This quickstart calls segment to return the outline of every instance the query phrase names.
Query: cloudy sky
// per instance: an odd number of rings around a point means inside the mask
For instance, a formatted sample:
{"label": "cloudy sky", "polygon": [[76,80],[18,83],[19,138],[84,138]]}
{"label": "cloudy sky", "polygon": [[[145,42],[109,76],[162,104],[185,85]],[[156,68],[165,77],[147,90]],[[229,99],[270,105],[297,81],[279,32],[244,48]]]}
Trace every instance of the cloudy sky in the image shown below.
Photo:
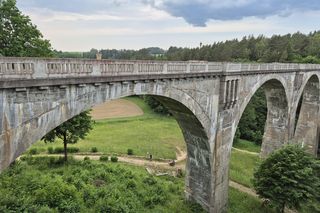
{"label": "cloudy sky", "polygon": [[320,30],[320,5],[319,0],[17,0],[19,9],[29,16],[42,32],[46,38],[50,40],[55,49],[69,51],[85,51],[92,48],[103,49],[107,48],[124,49],[136,49],[153,46],[158,46],[166,49],[171,46],[190,47],[198,46],[200,42],[204,44],[210,44],[216,41],[222,41],[234,38],[240,38],[245,35],[257,35],[262,34],[267,35],[292,33],[298,31],[306,33],[316,30]]}

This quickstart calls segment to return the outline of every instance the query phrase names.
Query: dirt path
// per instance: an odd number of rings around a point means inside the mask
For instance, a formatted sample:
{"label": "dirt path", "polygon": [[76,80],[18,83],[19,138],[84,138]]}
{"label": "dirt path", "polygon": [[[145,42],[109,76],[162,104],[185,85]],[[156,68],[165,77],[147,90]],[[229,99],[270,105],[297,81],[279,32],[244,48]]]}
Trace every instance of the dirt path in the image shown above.
{"label": "dirt path", "polygon": [[259,153],[255,152],[251,152],[249,151],[236,148],[232,147],[232,149],[237,150],[237,151],[249,154],[255,155],[259,155]]}
{"label": "dirt path", "polygon": [[[156,168],[163,170],[167,169],[172,170],[179,168],[184,170],[185,165],[183,162],[186,160],[187,154],[185,151],[178,147],[176,147],[177,151],[176,152],[176,159],[178,160],[175,160],[176,164],[175,166],[170,166],[169,164],[172,160],[168,159],[160,160],[162,161],[153,160],[151,161],[143,157],[133,156],[118,156],[118,161],[139,166],[142,166]],[[86,156],[90,158],[92,160],[99,160],[101,155],[101,154],[84,153],[80,153],[78,154],[72,154],[68,155],[74,157],[74,159],[79,160],[83,160]],[[34,155],[36,156],[52,156],[61,157],[64,155],[62,154],[53,154],[49,155],[45,154]]]}
{"label": "dirt path", "polygon": [[94,120],[98,120],[102,119],[113,118],[134,117],[133,116],[143,115],[143,112],[139,106],[132,102],[124,99],[119,99],[117,100],[113,100],[96,106],[92,108],[92,110],[91,114]]}
{"label": "dirt path", "polygon": [[259,197],[253,189],[247,187],[235,182],[231,180],[229,180],[229,186],[231,186],[231,187],[239,190],[240,191],[250,195],[257,198]]}

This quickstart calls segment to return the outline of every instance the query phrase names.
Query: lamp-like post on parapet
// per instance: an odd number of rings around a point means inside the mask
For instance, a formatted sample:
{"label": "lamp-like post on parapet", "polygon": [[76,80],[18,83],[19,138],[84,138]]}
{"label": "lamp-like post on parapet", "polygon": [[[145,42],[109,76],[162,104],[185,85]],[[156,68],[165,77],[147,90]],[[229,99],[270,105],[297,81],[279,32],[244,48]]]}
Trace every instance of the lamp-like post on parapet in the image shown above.
{"label": "lamp-like post on parapet", "polygon": [[101,52],[98,52],[96,55],[96,60],[102,60],[102,56]]}

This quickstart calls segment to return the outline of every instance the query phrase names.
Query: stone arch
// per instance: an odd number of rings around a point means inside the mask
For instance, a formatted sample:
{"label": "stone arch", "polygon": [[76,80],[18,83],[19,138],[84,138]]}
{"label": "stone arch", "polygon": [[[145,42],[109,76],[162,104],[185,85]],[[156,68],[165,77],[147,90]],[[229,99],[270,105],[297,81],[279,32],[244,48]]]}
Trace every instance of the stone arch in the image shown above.
{"label": "stone arch", "polygon": [[320,93],[319,89],[320,89],[319,77],[314,74],[309,76],[304,83],[299,92],[298,98],[295,102],[295,106],[293,116],[295,117],[297,113],[297,106],[301,99],[301,106],[299,116],[295,126],[294,133],[294,137],[293,142],[301,144],[306,148],[308,152],[316,156],[318,155],[319,147],[319,115]]}
{"label": "stone arch", "polygon": [[260,156],[264,157],[268,155],[273,151],[277,149],[283,145],[283,144],[288,143],[288,134],[289,111],[288,96],[286,79],[278,75],[272,74],[265,76],[261,79],[250,81],[255,83],[243,85],[247,89],[248,93],[243,93],[243,101],[239,104],[239,108],[238,113],[235,120],[235,126],[233,136],[234,137],[236,129],[242,116],[244,111],[252,98],[256,93],[258,89],[263,88],[265,92],[266,96],[267,108],[267,116],[265,125],[263,138],[261,151]]}
{"label": "stone arch", "polygon": [[[2,134],[2,138],[0,141],[0,171],[5,168],[22,153],[33,143],[39,140],[47,133],[62,123],[83,111],[92,108],[94,105],[123,97],[135,95],[151,95],[155,97],[166,106],[168,107],[178,122],[186,141],[188,154],[186,171],[186,194],[188,198],[193,199],[199,203],[206,209],[210,209],[210,205],[212,193],[212,154],[209,142],[211,137],[209,128],[211,124],[209,116],[203,107],[199,102],[203,99],[209,103],[212,99],[202,95],[191,94],[182,89],[174,87],[173,82],[139,82],[135,83],[131,82],[121,82],[109,84],[78,86],[80,85],[69,85],[63,88],[55,86],[44,91],[39,92],[37,88],[28,88],[28,90],[19,94],[21,97],[21,103],[14,103],[8,99],[7,105],[3,111],[5,117],[11,114],[24,114],[22,120],[17,120],[13,118],[8,122],[9,126],[10,138],[4,138],[6,134]],[[44,99],[51,97],[50,101],[43,100],[40,102],[34,101],[29,97],[33,92],[37,92],[41,93]],[[17,92],[14,90],[10,90],[8,96],[14,96]],[[11,146],[3,149],[2,145],[11,144]],[[55,101],[50,95],[55,93]]]}

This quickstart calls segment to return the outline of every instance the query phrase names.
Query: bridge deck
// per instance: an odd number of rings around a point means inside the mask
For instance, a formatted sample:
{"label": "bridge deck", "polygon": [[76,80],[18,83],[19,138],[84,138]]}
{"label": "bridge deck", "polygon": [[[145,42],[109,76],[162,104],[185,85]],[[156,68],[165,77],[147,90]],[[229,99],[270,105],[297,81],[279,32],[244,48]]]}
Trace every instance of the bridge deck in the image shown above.
{"label": "bridge deck", "polygon": [[79,59],[33,58],[22,58],[0,57],[0,81],[2,86],[8,85],[7,81],[20,79],[24,81],[34,79],[50,80],[55,79],[69,79],[72,83],[73,79],[98,78],[105,80],[126,80],[157,79],[189,77],[227,75],[244,75],[260,73],[281,72],[294,72],[320,70],[320,64],[314,64],[277,63],[237,63],[217,62],[195,61],[148,61],[126,60],[101,60]]}

